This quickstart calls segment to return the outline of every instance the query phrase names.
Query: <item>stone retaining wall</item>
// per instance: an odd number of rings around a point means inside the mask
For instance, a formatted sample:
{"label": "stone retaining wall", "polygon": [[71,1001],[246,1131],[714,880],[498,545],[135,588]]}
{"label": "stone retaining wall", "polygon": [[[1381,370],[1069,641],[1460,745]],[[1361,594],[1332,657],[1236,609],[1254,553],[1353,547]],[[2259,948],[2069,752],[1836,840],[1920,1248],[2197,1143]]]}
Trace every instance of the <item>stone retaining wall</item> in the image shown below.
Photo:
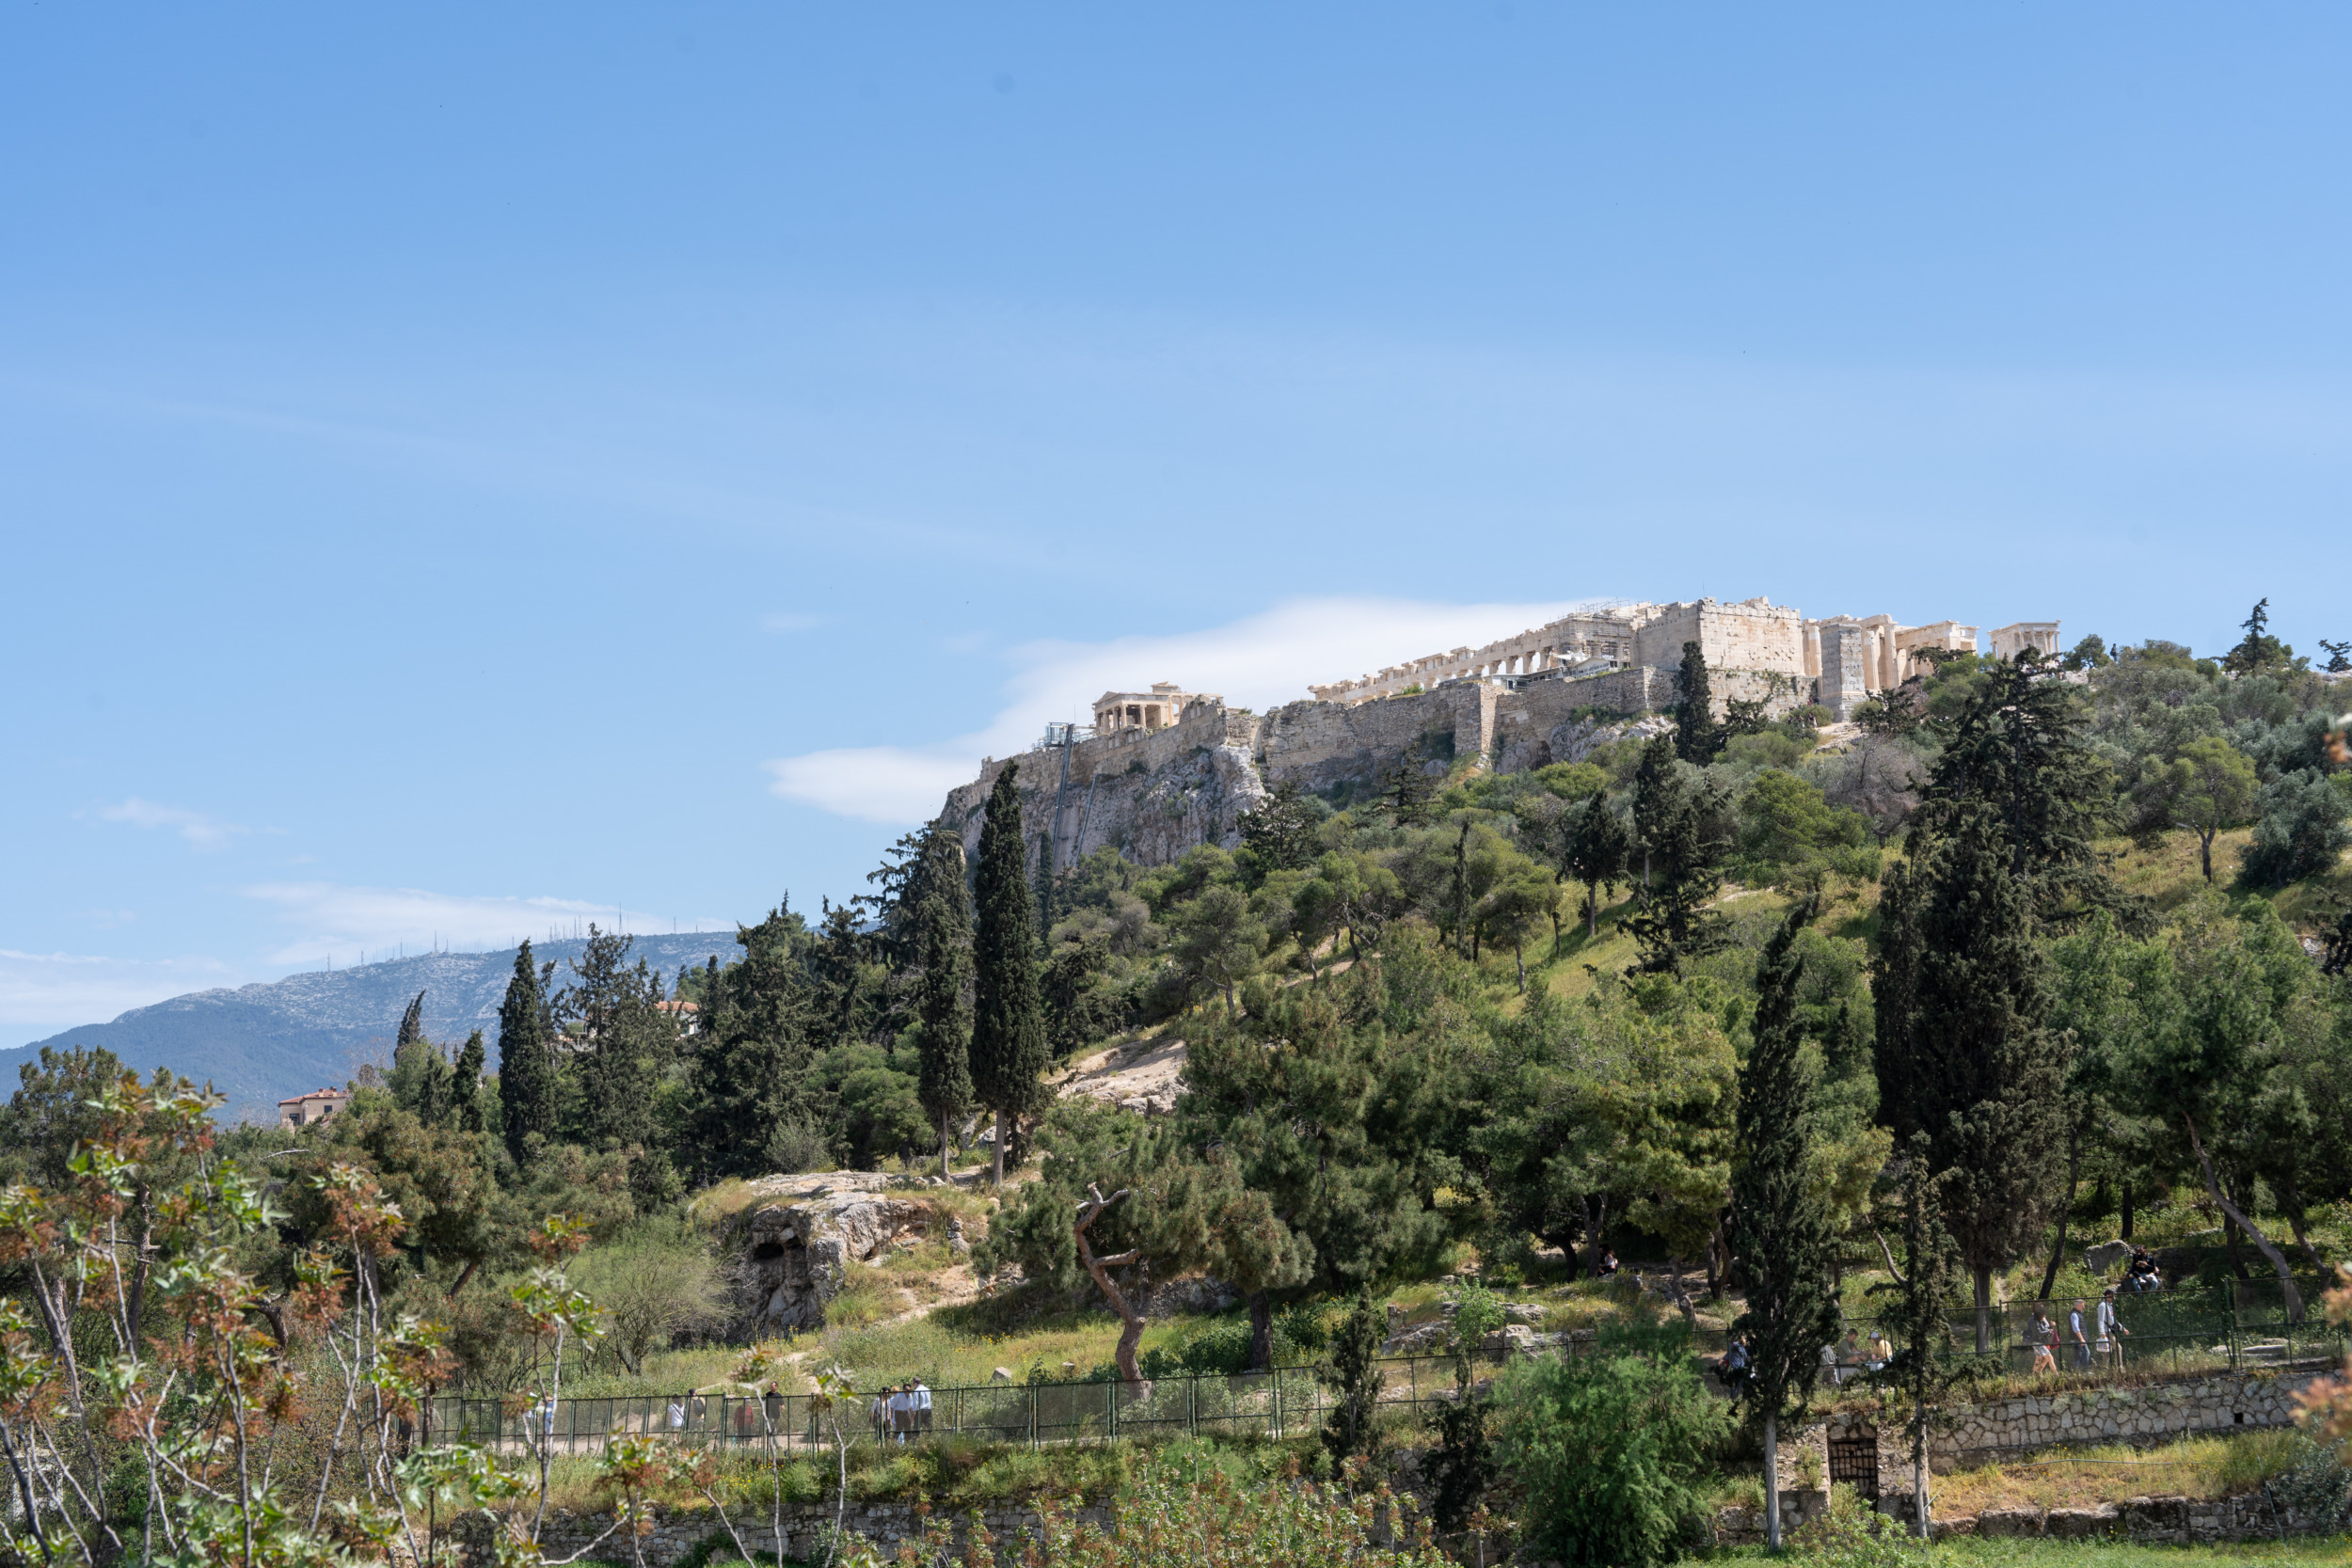
{"label": "stone retaining wall", "polygon": [[[2190,1381],[2020,1396],[1976,1406],[1960,1406],[1934,1427],[1930,1443],[1931,1469],[1945,1474],[1957,1464],[2022,1449],[2111,1442],[2152,1443],[2190,1433],[2212,1433],[2292,1425],[2296,1412],[2293,1396],[2321,1373],[2221,1373]],[[1844,1412],[1828,1422],[1831,1437],[1858,1436],[1877,1429],[1875,1416]],[[1897,1427],[1882,1436],[1879,1464],[1883,1486],[1892,1456],[1908,1454]],[[1908,1458],[1901,1457],[1899,1468],[1908,1474]]]}
{"label": "stone retaining wall", "polygon": [[[660,1514],[642,1544],[649,1568],[667,1568],[689,1555],[703,1539],[723,1529],[715,1513],[702,1510]],[[842,1517],[843,1528],[873,1544],[887,1560],[900,1542],[919,1539],[924,1523],[912,1503],[851,1503]],[[835,1518],[832,1503],[796,1503],[784,1508],[785,1556],[822,1557],[822,1535]],[[549,1559],[563,1559],[585,1547],[612,1523],[610,1515],[576,1515],[566,1511],[553,1511],[541,1533],[542,1549]],[[1040,1528],[1036,1510],[1019,1503],[999,1503],[980,1509],[984,1527],[1000,1543],[1035,1537]],[[735,1528],[745,1545],[756,1553],[775,1551],[770,1510],[744,1509],[734,1513]],[[486,1568],[491,1560],[487,1521],[475,1514],[460,1532],[469,1561]],[[628,1543],[616,1533],[596,1548],[595,1556],[602,1560],[631,1561]],[[1100,1527],[1109,1524],[1109,1508],[1093,1505],[1066,1510],[1072,1518]],[[955,1540],[961,1548],[968,1532],[969,1509],[950,1513]],[[731,1542],[723,1556],[735,1557]]]}
{"label": "stone retaining wall", "polygon": [[[2152,1544],[2201,1544],[2320,1533],[2331,1528],[2331,1522],[2285,1506],[2275,1509],[2262,1493],[2230,1498],[2194,1499],[2177,1496],[2134,1497],[2124,1501],[2076,1509],[1995,1509],[1976,1514],[1935,1519],[1931,1529],[1935,1536],[1972,1535],[2123,1541]],[[1756,1544],[1766,1539],[1762,1510],[1740,1507],[1719,1510],[1713,1525],[1719,1545]],[[1794,1517],[1784,1503],[1784,1530],[1796,1529],[1812,1513]]]}

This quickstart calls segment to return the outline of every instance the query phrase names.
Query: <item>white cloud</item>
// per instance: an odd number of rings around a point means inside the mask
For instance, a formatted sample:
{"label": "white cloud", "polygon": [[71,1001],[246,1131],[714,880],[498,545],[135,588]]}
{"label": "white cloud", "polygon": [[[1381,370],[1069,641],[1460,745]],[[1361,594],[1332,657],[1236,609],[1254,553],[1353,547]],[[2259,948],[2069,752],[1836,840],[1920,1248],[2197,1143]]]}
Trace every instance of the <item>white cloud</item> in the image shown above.
{"label": "white cloud", "polygon": [[277,907],[280,919],[298,934],[267,957],[278,965],[312,965],[333,957],[340,962],[356,962],[360,953],[405,947],[417,952],[433,947],[502,947],[524,938],[540,939],[553,927],[565,929],[594,922],[607,929],[651,930],[669,926],[669,917],[564,898],[455,895],[413,889],[354,887],[316,881],[256,884],[242,889],[246,895]]}
{"label": "white cloud", "polygon": [[983,730],[927,746],[849,748],[768,761],[774,794],[843,816],[885,824],[917,824],[936,815],[947,790],[975,777],[981,755],[1012,755],[1038,738],[1048,720],[1088,720],[1092,701],[1105,689],[1141,689],[1155,681],[1174,681],[1188,690],[1220,692],[1229,704],[1264,710],[1308,696],[1307,686],[1348,678],[1421,655],[1493,641],[1566,613],[1569,602],[1457,605],[1370,598],[1293,600],[1228,626],[1169,636],[1124,638],[1100,643],[1038,642],[1013,651],[1020,669],[1007,686],[1006,703]]}
{"label": "white cloud", "polygon": [[120,804],[100,808],[97,814],[102,820],[129,823],[143,829],[175,828],[183,840],[202,851],[222,848],[231,836],[246,833],[247,829],[223,822],[189,809],[163,805],[133,797]]}
{"label": "white cloud", "polygon": [[207,958],[141,960],[60,953],[40,954],[0,949],[0,1029],[19,1037],[13,1044],[80,1024],[111,1020],[125,1011],[199,990],[231,983],[235,978],[225,965]]}

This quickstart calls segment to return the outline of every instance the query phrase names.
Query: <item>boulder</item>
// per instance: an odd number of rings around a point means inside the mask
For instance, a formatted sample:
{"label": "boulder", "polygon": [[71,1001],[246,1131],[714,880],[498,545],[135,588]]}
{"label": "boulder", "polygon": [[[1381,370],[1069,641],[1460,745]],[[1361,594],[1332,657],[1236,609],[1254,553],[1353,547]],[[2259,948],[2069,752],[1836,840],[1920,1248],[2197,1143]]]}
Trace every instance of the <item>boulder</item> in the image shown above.
{"label": "boulder", "polygon": [[2131,1255],[2132,1243],[2120,1240],[2113,1240],[2084,1248],[2084,1262],[2086,1270],[2095,1275],[2105,1277],[2119,1272]]}
{"label": "boulder", "polygon": [[998,1367],[992,1370],[991,1378],[992,1383],[1003,1383],[1008,1384],[1013,1381],[1013,1374],[1010,1370],[1003,1367]]}
{"label": "boulder", "polygon": [[934,1214],[929,1203],[885,1196],[886,1179],[877,1173],[842,1171],[765,1179],[752,1184],[754,1206],[734,1226],[743,1252],[735,1295],[744,1329],[751,1334],[821,1328],[826,1306],[836,1293],[850,1264],[884,1260],[902,1230],[928,1224]]}
{"label": "boulder", "polygon": [[1540,1304],[1525,1303],[1507,1303],[1503,1307],[1506,1323],[1532,1324],[1540,1323],[1546,1315],[1547,1308]]}
{"label": "boulder", "polygon": [[2090,1508],[2053,1508],[2046,1517],[2046,1533],[2052,1537],[2074,1540],[2090,1539],[2114,1533],[2120,1521],[2119,1512],[2112,1504]]}
{"label": "boulder", "polygon": [[1525,1354],[1539,1349],[1539,1338],[1533,1330],[1522,1324],[1511,1323],[1484,1337],[1481,1341],[1481,1349],[1487,1352],[1504,1352],[1512,1354]]}

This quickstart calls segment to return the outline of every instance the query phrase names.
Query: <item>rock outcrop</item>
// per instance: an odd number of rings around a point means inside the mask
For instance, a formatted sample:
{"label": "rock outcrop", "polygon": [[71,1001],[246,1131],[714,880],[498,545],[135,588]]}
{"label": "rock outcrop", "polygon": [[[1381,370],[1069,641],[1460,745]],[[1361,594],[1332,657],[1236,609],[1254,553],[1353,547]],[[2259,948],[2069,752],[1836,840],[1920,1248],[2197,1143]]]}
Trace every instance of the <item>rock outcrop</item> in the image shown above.
{"label": "rock outcrop", "polygon": [[765,1179],[753,1184],[754,1202],[737,1220],[734,1231],[739,1252],[735,1292],[739,1331],[750,1336],[822,1327],[827,1305],[839,1291],[849,1267],[888,1252],[905,1231],[928,1227],[936,1213],[928,1202],[885,1196],[886,1179],[877,1173],[838,1171]]}

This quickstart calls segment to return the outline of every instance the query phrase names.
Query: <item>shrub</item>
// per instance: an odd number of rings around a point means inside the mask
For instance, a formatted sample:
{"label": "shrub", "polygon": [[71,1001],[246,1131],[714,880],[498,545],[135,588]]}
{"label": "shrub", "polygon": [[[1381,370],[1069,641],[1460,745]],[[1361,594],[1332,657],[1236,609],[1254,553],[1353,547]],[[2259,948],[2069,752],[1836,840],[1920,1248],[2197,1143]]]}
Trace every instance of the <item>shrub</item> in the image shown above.
{"label": "shrub", "polygon": [[2285,773],[2262,787],[2259,797],[2260,816],[2251,842],[2244,853],[2243,869],[2246,879],[2255,886],[2280,886],[2331,869],[2346,845],[2352,845],[2352,829],[2346,828],[2347,798],[2327,776],[2314,768]]}
{"label": "shrub", "polygon": [[1515,1361],[1496,1382],[1502,1464],[1525,1492],[1527,1536],[1539,1554],[1568,1564],[1640,1568],[1667,1561],[1685,1544],[1702,1538],[1700,1482],[1709,1470],[1711,1450],[1729,1427],[1728,1410],[1705,1393],[1685,1326],[1628,1322],[1604,1328],[1587,1352],[1572,1360],[1544,1357]]}

